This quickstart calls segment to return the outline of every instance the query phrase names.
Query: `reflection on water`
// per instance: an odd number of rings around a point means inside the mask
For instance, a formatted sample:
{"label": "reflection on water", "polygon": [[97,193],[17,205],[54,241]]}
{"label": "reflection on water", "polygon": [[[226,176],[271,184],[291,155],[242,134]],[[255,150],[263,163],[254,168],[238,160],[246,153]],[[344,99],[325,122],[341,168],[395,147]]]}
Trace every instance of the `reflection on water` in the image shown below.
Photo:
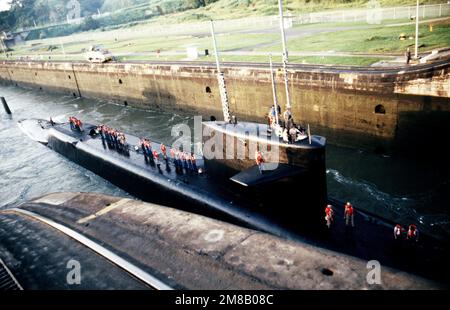
{"label": "reflection on water", "polygon": [[[92,191],[127,197],[127,193],[87,170],[69,161],[47,148],[31,140],[17,128],[17,120],[25,118],[52,118],[56,121],[66,121],[69,116],[73,115],[87,122],[108,124],[110,126],[138,136],[146,136],[169,145],[177,138],[171,136],[171,129],[175,124],[184,123],[193,126],[193,117],[187,114],[157,111],[149,111],[112,104],[103,100],[79,99],[65,96],[46,94],[42,92],[13,87],[0,86],[0,95],[6,98],[13,113],[11,117],[0,111],[0,205],[10,204],[15,205],[31,198],[51,192],[66,191]],[[450,193],[449,168],[447,161],[437,161],[383,156],[357,150],[328,145],[327,150],[327,171],[329,196],[345,201],[351,201],[355,206],[400,222],[421,222],[425,228],[438,233],[450,232],[450,215],[448,210]]]}

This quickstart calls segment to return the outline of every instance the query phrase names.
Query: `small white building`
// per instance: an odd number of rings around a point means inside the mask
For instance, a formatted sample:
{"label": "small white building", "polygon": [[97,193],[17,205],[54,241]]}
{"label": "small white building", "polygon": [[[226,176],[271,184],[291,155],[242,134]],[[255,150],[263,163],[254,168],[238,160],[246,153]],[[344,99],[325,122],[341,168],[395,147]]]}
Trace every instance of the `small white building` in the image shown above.
{"label": "small white building", "polygon": [[198,50],[198,46],[196,45],[189,45],[187,46],[186,47],[186,51],[187,59],[191,60],[195,60],[198,59],[199,55]]}

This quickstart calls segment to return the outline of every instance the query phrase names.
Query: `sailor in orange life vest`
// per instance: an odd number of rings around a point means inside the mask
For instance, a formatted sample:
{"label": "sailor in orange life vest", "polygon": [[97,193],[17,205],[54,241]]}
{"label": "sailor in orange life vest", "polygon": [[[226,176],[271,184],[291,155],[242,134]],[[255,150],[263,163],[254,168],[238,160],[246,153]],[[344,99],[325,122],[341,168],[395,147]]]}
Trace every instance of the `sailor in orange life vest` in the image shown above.
{"label": "sailor in orange life vest", "polygon": [[330,228],[331,224],[331,223],[333,220],[333,210],[331,205],[327,205],[325,209],[325,218],[327,227]]}
{"label": "sailor in orange life vest", "polygon": [[260,151],[255,151],[255,157],[256,163],[258,166],[260,172],[262,175],[262,165],[264,161],[264,160]]}
{"label": "sailor in orange life vest", "polygon": [[404,229],[400,224],[396,224],[394,228],[394,237],[396,240],[399,239],[404,231]]}
{"label": "sailor in orange life vest", "polygon": [[348,201],[345,206],[344,214],[345,222],[346,226],[348,226],[349,222],[351,222],[351,226],[354,227],[354,210],[352,206]]}
{"label": "sailor in orange life vest", "polygon": [[159,165],[158,156],[159,158],[159,153],[155,150],[153,150],[153,154],[154,160],[157,165]]}
{"label": "sailor in orange life vest", "polygon": [[167,159],[166,150],[166,146],[163,144],[161,144],[160,147],[161,152],[163,155],[163,157],[166,161]]}
{"label": "sailor in orange life vest", "polygon": [[76,130],[83,131],[82,128],[82,122],[78,119],[72,116],[73,117],[69,117],[70,126],[71,130]]}
{"label": "sailor in orange life vest", "polygon": [[408,230],[406,239],[410,240],[414,240],[417,242],[419,238],[419,232],[416,226],[417,225],[412,224],[410,225]]}

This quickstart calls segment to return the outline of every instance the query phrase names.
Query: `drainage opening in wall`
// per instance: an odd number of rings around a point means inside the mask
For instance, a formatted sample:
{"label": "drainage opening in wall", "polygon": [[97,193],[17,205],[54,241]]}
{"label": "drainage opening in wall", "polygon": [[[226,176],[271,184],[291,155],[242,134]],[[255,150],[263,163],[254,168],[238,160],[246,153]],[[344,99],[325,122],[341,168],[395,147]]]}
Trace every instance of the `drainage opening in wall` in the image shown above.
{"label": "drainage opening in wall", "polygon": [[206,93],[211,93],[211,89],[208,85],[205,90]]}
{"label": "drainage opening in wall", "polygon": [[35,72],[35,76],[37,76],[37,72]]}
{"label": "drainage opening in wall", "polygon": [[386,111],[384,106],[380,104],[376,106],[375,109],[375,113],[378,114],[386,114]]}
{"label": "drainage opening in wall", "polygon": [[118,80],[119,84],[123,84],[123,81],[120,79]]}
{"label": "drainage opening in wall", "polygon": [[68,75],[68,79],[71,79],[71,77],[72,76]]}
{"label": "drainage opening in wall", "polygon": [[73,97],[76,97],[76,93],[74,92],[72,93]]}
{"label": "drainage opening in wall", "polygon": [[332,276],[334,274],[333,271],[327,268],[322,268],[321,271],[322,274],[328,276]]}
{"label": "drainage opening in wall", "polygon": [[126,101],[124,101],[124,105],[127,106],[128,106],[128,102]]}
{"label": "drainage opening in wall", "polygon": [[42,90],[42,87],[39,87],[39,90]]}

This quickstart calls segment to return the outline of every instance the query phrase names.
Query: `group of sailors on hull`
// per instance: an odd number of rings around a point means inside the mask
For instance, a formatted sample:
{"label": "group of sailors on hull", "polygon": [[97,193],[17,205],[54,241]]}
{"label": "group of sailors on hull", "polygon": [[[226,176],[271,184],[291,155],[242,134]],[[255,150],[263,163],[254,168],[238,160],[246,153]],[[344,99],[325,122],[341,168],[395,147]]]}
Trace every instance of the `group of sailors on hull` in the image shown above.
{"label": "group of sailors on hull", "polygon": [[[100,135],[103,143],[107,142],[109,149],[114,149],[129,156],[129,146],[127,143],[126,137],[124,133],[103,124],[96,126],[96,133]],[[146,163],[155,164],[159,167],[161,162],[160,157],[168,164],[169,157],[167,154],[167,147],[163,144],[159,144],[159,151],[152,148],[152,142],[147,138],[141,138],[139,144],[140,145],[134,147],[136,151],[142,150]],[[177,172],[182,172],[183,168],[187,171],[191,171],[201,173],[201,169],[197,167],[196,159],[194,153],[190,153],[179,150],[175,148],[170,148],[170,158],[175,166]],[[81,127],[82,125],[81,121],[71,116],[69,119],[71,129],[82,131]]]}
{"label": "group of sailors on hull", "polygon": [[120,152],[124,152],[126,155],[129,154],[129,150],[125,135],[124,133],[112,128],[102,124],[97,126],[97,131],[100,135],[102,139],[102,141],[107,143],[109,147],[115,149]]}
{"label": "group of sailors on hull", "polygon": [[[195,154],[182,151],[175,148],[170,148],[170,158],[174,164],[177,172],[181,172],[183,168],[188,171],[199,172],[196,162]],[[140,147],[143,153],[146,162],[150,162],[152,164],[160,165],[160,156],[167,163],[169,159],[166,146],[162,142],[159,146],[159,151],[152,148],[152,145],[150,140],[146,138],[142,138],[140,141]],[[136,146],[136,151],[139,151],[139,146]]]}
{"label": "group of sailors on hull", "polygon": [[300,141],[308,137],[306,129],[299,125],[295,125],[292,115],[291,111],[288,107],[282,115],[280,104],[275,109],[275,105],[272,105],[269,111],[268,116],[268,126],[269,124],[268,132],[271,133],[274,131],[276,135],[283,139],[283,141],[290,144],[295,142]]}
{"label": "group of sailors on hull", "polygon": [[[419,230],[415,224],[410,224],[407,230],[403,228],[399,223],[394,226],[394,240],[401,240],[405,231],[406,231],[405,239],[412,241],[419,241]],[[350,223],[352,228],[355,226],[354,221],[355,211],[351,203],[347,202],[344,207],[344,217],[345,225],[349,226]],[[325,209],[325,215],[326,227],[331,228],[332,223],[334,220],[334,211],[332,205],[328,204]]]}
{"label": "group of sailors on hull", "polygon": [[[181,151],[175,148],[171,148],[169,157],[167,154],[167,148],[162,142],[159,146],[159,152],[153,149],[150,140],[146,138],[140,139],[140,147],[144,156],[146,162],[150,162],[152,164],[160,165],[160,156],[167,163],[170,158],[175,166],[176,171],[182,171],[184,167],[188,171],[198,172],[197,161],[195,157],[194,153],[190,153]],[[136,150],[140,149],[136,146]]]}
{"label": "group of sailors on hull", "polygon": [[[82,127],[82,122],[80,120],[73,116],[70,116],[69,119],[70,128],[73,130],[76,130],[81,132],[83,130]],[[52,125],[53,127],[54,123],[53,121],[50,117],[50,122]]]}

